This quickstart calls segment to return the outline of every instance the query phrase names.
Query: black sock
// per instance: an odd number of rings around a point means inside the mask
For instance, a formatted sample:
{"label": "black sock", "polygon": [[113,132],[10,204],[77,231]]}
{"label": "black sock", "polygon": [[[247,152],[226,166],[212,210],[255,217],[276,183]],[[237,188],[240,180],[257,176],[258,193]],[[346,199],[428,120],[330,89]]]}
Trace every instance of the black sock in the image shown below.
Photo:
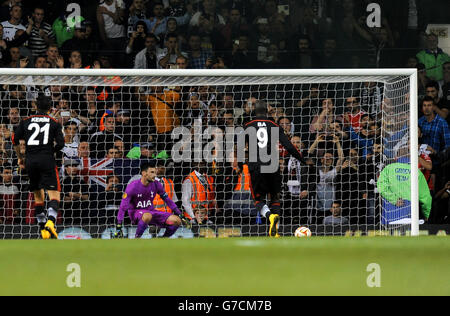
{"label": "black sock", "polygon": [[49,216],[48,219],[49,220],[53,222],[53,224],[56,224],[56,218],[52,216]]}
{"label": "black sock", "polygon": [[280,215],[281,211],[281,204],[278,202],[273,202],[275,203],[271,203],[270,207],[269,207],[271,211],[271,213]]}
{"label": "black sock", "polygon": [[35,208],[35,215],[37,219],[40,229],[41,230],[43,230],[45,226],[46,220],[45,221],[44,205],[36,205]]}

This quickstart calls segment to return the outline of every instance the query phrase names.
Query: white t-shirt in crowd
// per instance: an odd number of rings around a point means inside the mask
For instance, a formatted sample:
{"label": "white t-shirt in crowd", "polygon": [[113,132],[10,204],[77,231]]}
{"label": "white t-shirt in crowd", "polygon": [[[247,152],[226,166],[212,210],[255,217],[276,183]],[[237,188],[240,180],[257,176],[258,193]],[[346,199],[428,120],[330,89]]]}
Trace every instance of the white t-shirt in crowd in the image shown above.
{"label": "white t-shirt in crowd", "polygon": [[26,27],[21,24],[15,25],[11,24],[9,21],[5,21],[0,24],[3,26],[3,40],[5,40],[9,41],[13,40],[15,35],[18,30],[21,30],[26,31]]}
{"label": "white t-shirt in crowd", "polygon": [[[111,39],[125,37],[125,26],[123,25],[116,24],[113,19],[113,18],[108,15],[104,14],[103,13],[103,18],[104,20],[106,37]],[[116,3],[119,3],[118,4],[121,9],[125,9],[125,7],[123,1],[114,0],[111,5],[107,5],[104,1],[100,6],[105,8],[109,11],[113,13],[116,13],[117,8],[116,7]]]}

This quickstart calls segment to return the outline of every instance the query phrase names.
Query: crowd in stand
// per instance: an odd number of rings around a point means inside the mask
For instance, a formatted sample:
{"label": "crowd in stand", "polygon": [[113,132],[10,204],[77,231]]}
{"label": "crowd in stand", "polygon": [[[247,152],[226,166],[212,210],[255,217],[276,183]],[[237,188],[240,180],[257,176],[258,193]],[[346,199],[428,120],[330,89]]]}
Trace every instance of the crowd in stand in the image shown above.
{"label": "crowd in stand", "polygon": [[[400,121],[406,124],[405,113],[398,113],[397,124],[382,119],[381,113],[391,101],[384,95],[384,85],[372,82],[356,84],[307,84],[282,86],[257,86],[135,87],[121,86],[121,77],[105,78],[105,86],[49,86],[54,104],[53,116],[62,124],[66,145],[61,154],[62,218],[67,223],[113,221],[123,188],[121,176],[112,174],[107,177],[104,192],[92,191],[91,180],[80,172],[84,160],[156,158],[164,162],[159,169],[159,177],[172,179],[172,195],[193,221],[232,224],[261,222],[252,205],[244,165],[230,162],[207,164],[175,163],[171,161],[172,131],[177,125],[192,129],[196,123],[221,128],[243,126],[252,119],[254,103],[261,99],[269,104],[269,114],[307,159],[307,165],[301,164],[280,148],[280,167],[284,179],[282,217],[288,223],[317,224],[372,224],[380,222],[380,197],[376,187],[377,177],[386,163],[394,162],[408,144],[404,137],[407,129],[396,127]],[[222,0],[185,1],[179,0],[153,1],[49,1],[37,6],[33,1],[3,1],[1,9],[0,65],[6,68],[123,68],[150,69],[291,68],[361,68],[402,67],[417,68],[419,72],[419,91],[420,167],[428,183],[434,201],[429,223],[449,223],[450,180],[448,167],[450,140],[450,57],[440,48],[437,36],[424,34],[427,23],[445,23],[445,0],[428,5],[423,1],[382,1],[382,28],[368,28],[365,21],[367,1],[280,1],[270,0],[230,1]],[[0,144],[2,173],[0,223],[22,223],[31,219],[32,202],[22,166],[18,166],[11,140],[14,129],[22,119],[35,112],[35,95],[47,88],[34,85],[32,81],[17,85],[4,84],[0,87],[1,101]],[[194,204],[192,195],[205,183],[214,192],[211,203],[205,207]],[[80,4],[81,17],[67,12],[67,5],[73,2]]]}

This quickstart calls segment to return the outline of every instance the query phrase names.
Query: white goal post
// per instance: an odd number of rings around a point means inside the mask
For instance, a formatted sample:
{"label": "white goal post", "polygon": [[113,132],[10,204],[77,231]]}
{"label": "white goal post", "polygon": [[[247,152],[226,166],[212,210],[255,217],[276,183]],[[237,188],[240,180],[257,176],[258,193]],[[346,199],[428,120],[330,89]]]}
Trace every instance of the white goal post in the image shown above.
{"label": "white goal post", "polygon": [[[410,166],[418,166],[418,100],[417,69],[334,69],[300,70],[296,69],[254,70],[155,70],[117,69],[6,69],[0,69],[0,84],[5,87],[2,101],[9,101],[11,97],[7,87],[26,86],[65,86],[78,87],[115,85],[111,82],[105,83],[105,78],[121,77],[121,87],[139,87],[141,92],[149,87],[198,87],[202,86],[215,87],[221,87],[220,92],[226,91],[228,86],[232,94],[240,90],[233,87],[272,86],[277,91],[267,90],[268,94],[286,89],[294,85],[318,85],[326,92],[336,92],[342,102],[351,93],[361,89],[356,87],[353,91],[346,91],[345,85],[350,83],[354,86],[368,82],[379,83],[382,88],[382,103],[387,97],[391,107],[388,112],[383,104],[378,104],[379,112],[375,113],[379,120],[380,126],[384,126],[386,120],[391,119],[395,121],[398,117],[388,118],[389,115],[398,115],[402,111],[404,117],[409,114],[409,122],[402,122],[408,126],[409,152]],[[411,236],[419,236],[419,192],[418,188],[419,168],[411,168],[411,196],[410,215],[411,221],[407,223],[407,229],[411,231]],[[294,105],[298,101],[293,95],[289,101]],[[3,111],[7,110],[5,109],[7,103],[2,103]],[[338,89],[334,84],[342,84]],[[18,237],[13,233],[7,236]],[[0,226],[0,234],[4,233]],[[317,162],[322,158],[317,156]]]}

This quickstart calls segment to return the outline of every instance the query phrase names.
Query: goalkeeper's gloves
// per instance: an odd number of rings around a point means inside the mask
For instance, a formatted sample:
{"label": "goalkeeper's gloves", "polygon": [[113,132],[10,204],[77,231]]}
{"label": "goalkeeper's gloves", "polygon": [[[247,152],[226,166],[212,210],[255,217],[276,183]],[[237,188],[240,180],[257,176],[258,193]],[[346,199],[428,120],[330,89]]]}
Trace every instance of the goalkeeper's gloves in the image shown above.
{"label": "goalkeeper's gloves", "polygon": [[123,225],[120,224],[116,225],[116,232],[115,230],[113,238],[124,238],[122,227],[122,226]]}
{"label": "goalkeeper's gloves", "polygon": [[180,218],[183,226],[188,229],[191,229],[192,227],[191,221],[181,213],[182,214],[178,215]]}

